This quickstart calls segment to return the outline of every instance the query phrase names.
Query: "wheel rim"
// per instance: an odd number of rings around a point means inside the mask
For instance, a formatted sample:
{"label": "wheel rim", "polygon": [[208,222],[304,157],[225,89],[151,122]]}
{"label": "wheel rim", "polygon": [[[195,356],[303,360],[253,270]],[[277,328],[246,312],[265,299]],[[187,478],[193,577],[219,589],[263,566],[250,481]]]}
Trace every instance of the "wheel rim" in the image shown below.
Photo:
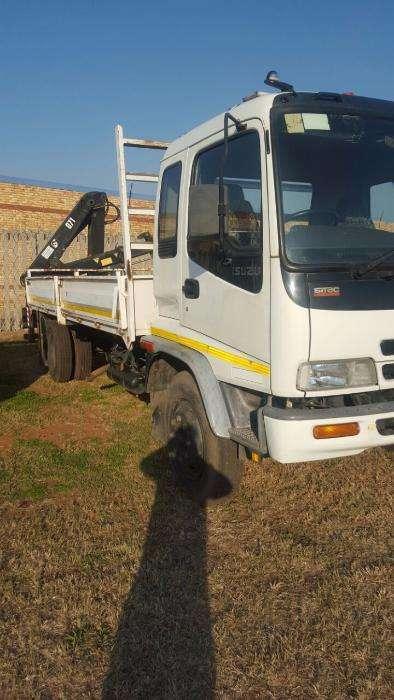
{"label": "wheel rim", "polygon": [[181,469],[184,477],[195,482],[201,480],[204,472],[204,444],[202,428],[198,419],[190,403],[186,399],[181,399],[175,403],[171,412],[169,424],[170,429],[169,452],[169,456],[177,468]]}

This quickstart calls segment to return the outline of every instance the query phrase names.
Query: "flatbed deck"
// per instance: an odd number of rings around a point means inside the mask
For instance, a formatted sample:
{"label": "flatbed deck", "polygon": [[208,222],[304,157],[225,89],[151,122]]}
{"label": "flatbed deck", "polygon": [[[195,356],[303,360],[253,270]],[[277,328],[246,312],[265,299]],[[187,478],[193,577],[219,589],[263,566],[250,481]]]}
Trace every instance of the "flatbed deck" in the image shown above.
{"label": "flatbed deck", "polygon": [[133,273],[130,280],[123,269],[95,270],[60,269],[51,271],[39,270],[28,270],[26,278],[26,291],[27,303],[32,309],[55,317],[59,323],[75,322],[122,337],[127,346],[138,336],[149,332],[154,303],[153,290],[153,274],[146,272]]}

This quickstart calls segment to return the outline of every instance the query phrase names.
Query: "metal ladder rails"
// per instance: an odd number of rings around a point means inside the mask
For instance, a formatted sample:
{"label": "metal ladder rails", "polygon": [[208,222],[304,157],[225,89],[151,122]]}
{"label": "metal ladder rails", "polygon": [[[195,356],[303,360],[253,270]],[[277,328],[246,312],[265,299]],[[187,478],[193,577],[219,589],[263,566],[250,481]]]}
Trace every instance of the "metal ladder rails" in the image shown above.
{"label": "metal ladder rails", "polygon": [[115,130],[120,204],[122,232],[126,270],[131,270],[132,251],[149,251],[153,250],[153,244],[146,242],[137,242],[131,240],[131,235],[129,215],[150,216],[155,212],[151,209],[128,207],[127,182],[139,182],[158,183],[158,174],[126,172],[125,155],[125,149],[126,147],[156,150],[165,150],[169,147],[169,142],[131,138],[124,137],[122,125],[116,125]]}

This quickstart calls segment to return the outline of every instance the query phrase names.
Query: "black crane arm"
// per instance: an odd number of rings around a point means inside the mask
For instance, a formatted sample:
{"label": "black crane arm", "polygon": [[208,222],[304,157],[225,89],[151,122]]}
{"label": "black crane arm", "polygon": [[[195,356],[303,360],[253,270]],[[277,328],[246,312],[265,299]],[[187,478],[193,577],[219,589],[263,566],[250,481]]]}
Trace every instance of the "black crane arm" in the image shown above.
{"label": "black crane arm", "polygon": [[106,193],[93,191],[84,194],[40,252],[30,266],[30,268],[46,269],[60,267],[60,259],[67,248],[81,231],[88,225],[88,256],[100,255],[104,250],[104,241],[105,217],[109,206],[113,206],[119,214],[117,207],[109,202]]}

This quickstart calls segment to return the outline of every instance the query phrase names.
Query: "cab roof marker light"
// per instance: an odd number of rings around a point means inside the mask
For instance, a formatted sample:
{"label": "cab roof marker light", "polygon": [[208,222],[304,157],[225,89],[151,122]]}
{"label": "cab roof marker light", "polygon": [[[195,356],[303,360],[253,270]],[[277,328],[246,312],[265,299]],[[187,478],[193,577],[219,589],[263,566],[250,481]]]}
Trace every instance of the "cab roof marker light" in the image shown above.
{"label": "cab roof marker light", "polygon": [[291,84],[284,82],[280,80],[276,71],[272,70],[268,72],[264,83],[269,86],[277,89],[281,92],[288,92],[295,93],[294,88]]}

